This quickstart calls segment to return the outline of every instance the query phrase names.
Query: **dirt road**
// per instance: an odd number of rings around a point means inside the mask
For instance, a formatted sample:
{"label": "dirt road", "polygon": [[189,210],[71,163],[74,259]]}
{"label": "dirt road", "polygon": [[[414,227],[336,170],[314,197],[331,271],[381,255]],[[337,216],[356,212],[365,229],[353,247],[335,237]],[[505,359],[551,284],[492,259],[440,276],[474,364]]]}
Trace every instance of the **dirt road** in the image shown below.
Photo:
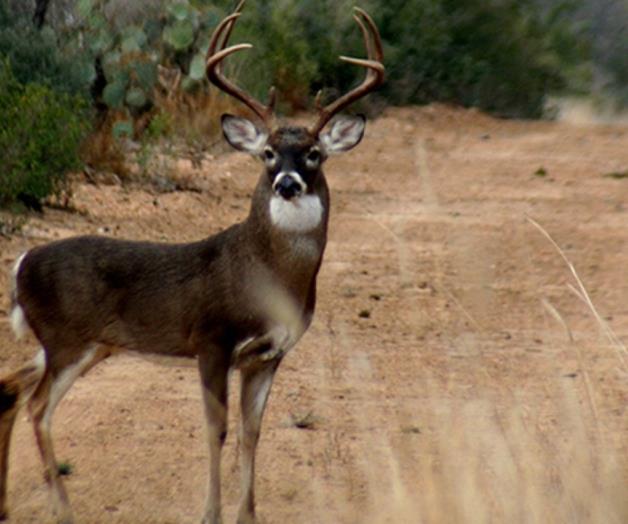
{"label": "dirt road", "polygon": [[[627,476],[628,447],[628,178],[628,126],[575,126],[563,123],[498,121],[475,112],[436,107],[393,109],[368,126],[364,143],[348,155],[330,160],[327,170],[333,201],[329,243],[319,281],[319,302],[313,327],[280,367],[267,411],[258,456],[258,508],[261,524],[308,523],[611,523],[628,522]],[[164,365],[132,356],[118,356],[101,364],[75,385],[55,413],[54,434],[58,457],[74,466],[67,483],[78,523],[197,523],[205,495],[207,460],[199,384],[193,363]],[[47,210],[44,217],[31,217],[20,235],[0,239],[0,269],[7,269],[22,250],[53,238],[88,232],[138,239],[182,241],[200,238],[244,217],[260,167],[241,154],[227,154],[203,162],[200,171],[184,160],[172,167],[179,178],[194,179],[201,192],[156,193],[140,189],[79,184],[74,201],[84,214]],[[39,523],[52,521],[32,431],[23,412],[17,425],[12,447],[9,498],[12,523]],[[234,522],[238,493],[236,434],[238,377],[233,375],[229,434],[223,460],[225,521]],[[5,372],[34,355],[34,340],[16,344],[8,328],[6,270],[0,278],[0,371]],[[547,230],[573,265],[601,319],[584,301],[578,283],[558,251],[528,217]]]}

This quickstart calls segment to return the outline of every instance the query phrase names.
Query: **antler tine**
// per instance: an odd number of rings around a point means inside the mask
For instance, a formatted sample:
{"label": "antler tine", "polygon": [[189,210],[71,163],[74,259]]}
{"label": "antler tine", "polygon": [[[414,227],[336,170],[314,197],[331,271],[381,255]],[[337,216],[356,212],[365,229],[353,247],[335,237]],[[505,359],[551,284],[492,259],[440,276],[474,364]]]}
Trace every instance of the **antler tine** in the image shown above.
{"label": "antler tine", "polygon": [[366,76],[361,84],[332,103],[323,108],[320,102],[320,91],[316,99],[316,105],[319,112],[319,118],[311,130],[312,134],[317,134],[322,130],[332,117],[353,102],[369,93],[383,83],[385,75],[385,68],[383,64],[383,47],[378,29],[371,17],[361,8],[355,7],[355,19],[362,32],[368,56],[368,59],[361,59],[343,56],[339,57],[342,61],[367,68]]}
{"label": "antler tine", "polygon": [[[371,57],[374,55],[372,39],[370,38],[369,31],[364,23],[357,14],[353,14],[353,18],[360,28],[361,32],[362,32],[365,48],[367,51],[367,56]],[[370,69],[367,73],[371,73]]]}
{"label": "antler tine", "polygon": [[318,112],[319,110],[319,112],[323,109],[322,104],[322,99],[323,91],[322,89],[318,91],[315,98],[315,106]]}
{"label": "antler tine", "polygon": [[[230,23],[226,29],[226,33],[223,42],[222,49],[224,49],[231,35],[232,30],[235,24],[235,20]],[[233,12],[233,14],[241,14],[243,8],[247,0],[240,0]]]}
{"label": "antler tine", "polygon": [[207,54],[206,67],[208,79],[223,91],[244,103],[261,119],[266,127],[270,128],[272,123],[275,98],[275,90],[271,86],[268,105],[264,105],[230,81],[222,73],[222,61],[228,56],[236,52],[254,47],[250,44],[246,43],[226,47],[233,28],[241,13],[245,0],[241,0],[232,14],[224,18],[213,32]]}
{"label": "antler tine", "polygon": [[[216,48],[221,36],[226,26],[230,24],[233,25],[234,21],[240,16],[240,13],[233,13],[222,20],[218,26],[215,29],[211,37],[206,56],[206,62],[216,52]],[[223,50],[225,42],[223,39],[223,44],[219,47]]]}
{"label": "antler tine", "polygon": [[[375,54],[374,59],[380,62],[383,62],[384,55],[383,52],[383,48],[379,31],[375,23],[369,14],[364,10],[358,7],[354,7],[355,11],[361,15],[365,20],[370,29],[371,34],[373,35],[373,39]],[[355,14],[353,18],[356,18]],[[369,57],[371,56],[369,52]]]}

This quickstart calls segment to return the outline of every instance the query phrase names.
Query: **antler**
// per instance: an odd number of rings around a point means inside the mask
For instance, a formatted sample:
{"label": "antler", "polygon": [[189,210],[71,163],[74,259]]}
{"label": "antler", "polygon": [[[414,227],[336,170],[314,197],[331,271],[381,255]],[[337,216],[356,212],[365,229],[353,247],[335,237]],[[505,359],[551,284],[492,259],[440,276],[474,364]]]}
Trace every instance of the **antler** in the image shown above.
{"label": "antler", "polygon": [[342,61],[367,68],[367,75],[361,84],[325,107],[321,107],[321,90],[316,96],[316,106],[319,113],[319,117],[316,123],[310,130],[315,135],[321,131],[333,116],[353,102],[364,96],[382,84],[385,76],[385,68],[383,64],[383,47],[378,29],[371,17],[361,8],[355,7],[354,18],[362,32],[369,59],[360,59],[343,56],[339,57]]}
{"label": "antler", "polygon": [[[221,23],[217,26],[211,38],[207,54],[206,67],[208,79],[223,91],[244,103],[263,121],[267,128],[271,127],[274,113],[275,93],[274,87],[270,88],[268,105],[264,105],[253,97],[227,79],[222,72],[222,60],[235,52],[254,47],[250,44],[246,43],[226,47],[233,28],[240,14],[246,0],[241,0],[232,14],[223,19]],[[222,43],[219,43],[222,37]]]}

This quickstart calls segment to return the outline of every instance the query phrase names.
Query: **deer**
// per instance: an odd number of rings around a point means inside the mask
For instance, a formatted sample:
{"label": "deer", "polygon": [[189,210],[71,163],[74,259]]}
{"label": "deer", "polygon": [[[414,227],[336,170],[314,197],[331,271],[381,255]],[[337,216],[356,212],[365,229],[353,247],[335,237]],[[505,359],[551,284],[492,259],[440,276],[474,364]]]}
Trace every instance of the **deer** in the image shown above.
{"label": "deer", "polygon": [[252,195],[248,217],[213,236],[191,243],[157,243],[96,236],[76,236],[33,247],[18,258],[12,269],[10,322],[17,338],[30,331],[42,347],[32,360],[0,381],[0,518],[8,519],[6,502],[9,449],[12,430],[19,409],[27,404],[56,521],[65,524],[75,521],[54,453],[51,431],[52,413],[77,378],[108,357],[124,350],[142,354],[197,359],[206,423],[209,469],[203,524],[221,524],[221,453],[227,434],[228,384],[231,370],[240,372],[240,419],[239,434],[241,495],[237,511],[238,524],[250,524],[256,521],[254,486],[255,458],[262,418],[276,371],[286,353],[294,347],[311,323],[315,308],[317,278],[326,244],[330,204],[329,190],[322,167],[327,158],[352,149],[363,139],[366,117],[339,115],[340,111],[380,86],[385,75],[381,37],[372,18],[358,7],[353,15],[362,33],[368,59],[340,56],[341,61],[366,68],[363,82],[323,107],[320,91],[316,98],[317,119],[310,127],[274,123],[275,90],[271,87],[267,105],[257,100],[224,75],[224,58],[253,46],[247,43],[228,46],[230,35],[244,5],[244,0],[214,28],[207,55],[206,70],[210,82],[252,110],[256,120],[225,114],[221,119],[223,136],[231,146],[260,160],[264,167]]}

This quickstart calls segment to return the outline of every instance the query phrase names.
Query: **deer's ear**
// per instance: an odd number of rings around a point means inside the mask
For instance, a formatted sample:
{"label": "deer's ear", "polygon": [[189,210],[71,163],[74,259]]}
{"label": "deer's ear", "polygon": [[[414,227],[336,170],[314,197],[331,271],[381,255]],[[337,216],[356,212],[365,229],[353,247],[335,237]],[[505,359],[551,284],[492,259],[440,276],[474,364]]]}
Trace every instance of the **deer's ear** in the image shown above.
{"label": "deer's ear", "polygon": [[227,141],[236,149],[255,155],[260,155],[266,142],[268,137],[268,132],[259,130],[252,122],[245,118],[235,116],[228,114],[223,114],[221,120],[223,133]]}
{"label": "deer's ear", "polygon": [[325,132],[320,135],[320,140],[325,149],[325,152],[330,155],[347,151],[356,146],[362,139],[364,132],[366,120],[362,114],[355,116],[345,116],[338,118],[333,122],[329,131]]}

